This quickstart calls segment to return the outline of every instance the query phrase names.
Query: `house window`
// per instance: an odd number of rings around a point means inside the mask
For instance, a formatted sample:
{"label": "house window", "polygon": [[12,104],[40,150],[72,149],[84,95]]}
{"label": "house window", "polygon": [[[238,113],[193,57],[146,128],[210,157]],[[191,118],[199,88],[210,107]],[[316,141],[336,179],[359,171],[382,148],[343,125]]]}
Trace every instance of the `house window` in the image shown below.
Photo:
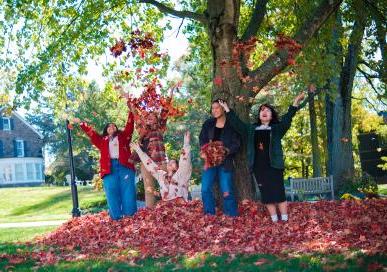
{"label": "house window", "polygon": [[8,131],[12,130],[11,129],[11,119],[9,118],[3,118],[5,117],[2,118],[3,124],[3,130]]}
{"label": "house window", "polygon": [[23,164],[15,164],[15,180],[18,181],[24,181],[25,177],[24,176],[24,169]]}
{"label": "house window", "polygon": [[19,157],[24,157],[24,141],[22,140],[16,140],[16,156]]}
{"label": "house window", "polygon": [[28,181],[32,181],[35,180],[34,175],[34,164],[32,163],[27,163],[26,165],[27,175],[27,179]]}

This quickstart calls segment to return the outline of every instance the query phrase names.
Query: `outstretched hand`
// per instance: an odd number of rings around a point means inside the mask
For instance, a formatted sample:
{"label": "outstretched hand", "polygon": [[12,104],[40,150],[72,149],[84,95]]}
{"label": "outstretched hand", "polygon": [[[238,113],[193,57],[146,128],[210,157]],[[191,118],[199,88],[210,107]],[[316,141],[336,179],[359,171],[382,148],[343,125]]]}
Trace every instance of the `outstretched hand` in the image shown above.
{"label": "outstretched hand", "polygon": [[224,100],[219,100],[219,104],[222,106],[225,111],[225,112],[229,112],[230,110],[229,106],[228,106],[227,102],[223,101]]}
{"label": "outstretched hand", "polygon": [[294,107],[298,107],[300,104],[303,99],[304,101],[305,95],[305,93],[304,92],[300,92],[296,97],[294,100],[293,105]]}
{"label": "outstretched hand", "polygon": [[313,93],[315,93],[316,89],[316,85],[314,84],[309,84],[308,88],[308,92]]}
{"label": "outstretched hand", "polygon": [[184,145],[188,145],[190,142],[190,132],[188,131],[186,131],[184,135]]}
{"label": "outstretched hand", "polygon": [[127,102],[127,104],[129,111],[133,113],[134,115],[135,111],[135,108],[132,102],[128,99]]}

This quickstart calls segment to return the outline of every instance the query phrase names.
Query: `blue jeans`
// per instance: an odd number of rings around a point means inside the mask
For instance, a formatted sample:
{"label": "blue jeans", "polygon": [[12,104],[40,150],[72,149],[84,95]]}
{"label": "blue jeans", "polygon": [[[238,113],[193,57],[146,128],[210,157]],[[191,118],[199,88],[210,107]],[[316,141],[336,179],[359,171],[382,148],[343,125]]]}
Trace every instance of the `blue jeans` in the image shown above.
{"label": "blue jeans", "polygon": [[109,210],[110,217],[114,220],[118,220],[124,216],[130,216],[134,214],[137,210],[136,194],[135,179],[135,173],[133,170],[121,165],[117,159],[111,159],[111,173],[103,177],[103,184]]}
{"label": "blue jeans", "polygon": [[[205,214],[210,214],[215,215],[215,200],[213,194],[213,187],[216,177],[218,177],[220,184],[220,188],[223,195],[223,204],[224,214],[231,216],[238,216],[237,204],[234,195],[232,185],[232,180],[233,172],[225,170],[222,166],[216,166],[203,171],[202,176],[202,186],[201,188],[204,211]],[[224,197],[224,193],[228,193],[228,195]]]}

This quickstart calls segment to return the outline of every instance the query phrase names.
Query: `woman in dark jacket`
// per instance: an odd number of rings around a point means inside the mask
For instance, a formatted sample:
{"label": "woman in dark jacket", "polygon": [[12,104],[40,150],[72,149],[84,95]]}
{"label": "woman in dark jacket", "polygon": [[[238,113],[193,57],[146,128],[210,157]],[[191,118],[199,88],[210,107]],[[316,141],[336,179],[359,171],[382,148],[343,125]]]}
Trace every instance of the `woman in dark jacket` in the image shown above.
{"label": "woman in dark jacket", "polygon": [[226,103],[220,101],[220,105],[225,109],[227,119],[232,127],[240,134],[247,144],[249,166],[255,177],[259,187],[262,197],[261,202],[265,204],[271,216],[273,222],[278,222],[278,217],[276,207],[277,204],[281,214],[281,218],[284,222],[288,220],[287,205],[283,180],[284,162],[281,140],[290,127],[292,119],[300,107],[300,103],[304,98],[304,94],[300,93],[295,99],[292,106],[290,106],[287,113],[279,120],[278,115],[274,108],[270,105],[266,104],[261,105],[259,109],[259,117],[256,124],[247,124],[240,120],[234,111],[230,110]]}
{"label": "woman in dark jacket", "polygon": [[221,164],[204,170],[202,174],[202,195],[204,210],[204,214],[215,214],[215,202],[212,189],[216,178],[218,178],[220,184],[220,188],[223,194],[223,203],[224,213],[229,216],[238,216],[237,205],[233,190],[233,163],[234,157],[240,146],[240,138],[236,131],[231,126],[226,118],[224,110],[219,103],[219,99],[212,102],[211,108],[212,118],[206,120],[202,127],[199,138],[200,144],[201,147],[206,144],[212,141],[221,141],[226,151],[226,156]]}

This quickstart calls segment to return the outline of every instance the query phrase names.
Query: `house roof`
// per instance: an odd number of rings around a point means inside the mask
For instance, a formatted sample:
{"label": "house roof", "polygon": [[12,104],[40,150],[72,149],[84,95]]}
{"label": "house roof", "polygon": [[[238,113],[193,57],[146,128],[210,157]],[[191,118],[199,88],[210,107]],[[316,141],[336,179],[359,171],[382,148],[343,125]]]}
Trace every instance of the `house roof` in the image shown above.
{"label": "house roof", "polygon": [[30,124],[21,116],[16,112],[13,111],[13,114],[18,118],[32,130],[42,139],[45,137]]}
{"label": "house roof", "polygon": [[[42,139],[44,138],[42,134],[38,131],[30,124],[19,114],[15,111],[12,111],[12,114],[20,120],[26,125]],[[0,106],[0,111],[1,113],[2,109]]]}

